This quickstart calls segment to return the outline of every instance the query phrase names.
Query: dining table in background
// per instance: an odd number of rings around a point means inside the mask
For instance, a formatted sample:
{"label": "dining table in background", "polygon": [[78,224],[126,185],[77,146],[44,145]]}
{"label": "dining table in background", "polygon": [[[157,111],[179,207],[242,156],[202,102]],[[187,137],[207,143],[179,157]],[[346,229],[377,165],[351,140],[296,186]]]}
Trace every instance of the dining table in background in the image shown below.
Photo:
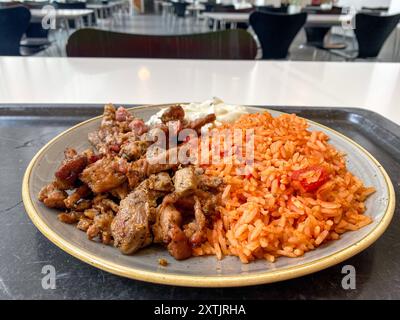
{"label": "dining table in background", "polygon": [[[55,14],[54,17],[56,26],[62,25],[66,30],[69,35],[69,22],[74,21],[76,28],[84,27],[84,20],[83,22],[84,17],[87,17],[89,26],[93,25],[92,14],[95,12],[91,9],[54,9]],[[51,12],[41,9],[30,9],[31,14],[32,18],[32,21],[40,21],[47,16],[51,16]]]}
{"label": "dining table in background", "polygon": [[86,6],[89,9],[95,10],[94,11],[96,19],[105,19],[107,16],[107,11],[109,12],[111,16],[115,14],[118,11],[129,10],[130,4],[128,0],[119,0],[121,1],[116,1],[105,3],[87,3]]}
{"label": "dining table in background", "polygon": [[[249,18],[251,13],[247,13],[213,12],[205,12],[200,15],[207,20],[211,20],[216,21],[220,23],[222,29],[225,29],[227,23],[231,23],[234,29],[238,23],[249,23]],[[304,27],[329,27],[341,25],[348,17],[347,15],[333,14],[308,14],[306,23]],[[214,31],[216,31],[218,27],[218,23],[214,23]]]}
{"label": "dining table in background", "polygon": [[205,10],[205,5],[200,3],[192,3],[194,4],[189,4],[186,9],[190,12],[191,12],[193,16],[197,19],[199,19],[200,15],[200,12]]}
{"label": "dining table in background", "polygon": [[92,103],[151,104],[181,101],[202,101],[216,96],[230,103],[253,105],[285,106],[348,107],[364,108],[378,113],[400,125],[400,64],[393,63],[331,62],[272,61],[187,60],[96,58],[16,57],[0,57],[0,72],[1,76],[0,95],[0,103],[56,104],[61,103],[83,104]]}

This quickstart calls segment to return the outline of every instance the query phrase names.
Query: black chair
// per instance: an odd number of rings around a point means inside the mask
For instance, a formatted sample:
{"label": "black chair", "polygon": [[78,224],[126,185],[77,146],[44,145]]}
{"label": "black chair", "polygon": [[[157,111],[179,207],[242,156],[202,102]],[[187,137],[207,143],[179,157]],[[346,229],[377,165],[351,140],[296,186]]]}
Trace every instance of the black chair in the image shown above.
{"label": "black chair", "polygon": [[373,58],[377,57],[385,42],[394,29],[400,21],[400,14],[394,15],[382,15],[359,13],[355,15],[355,25],[356,27],[354,31],[358,45],[358,49],[356,50],[345,51],[329,50],[333,54],[340,56],[348,60]]}
{"label": "black chair", "polygon": [[[25,34],[27,36],[21,42],[22,49],[26,54],[33,53],[31,54],[38,52],[47,48],[53,43],[48,40],[49,29],[43,29],[41,21],[31,21],[27,30]],[[21,4],[29,9],[40,9],[45,6],[51,4],[47,1],[25,1]]]}
{"label": "black chair", "polygon": [[88,28],[78,30],[69,37],[66,49],[67,56],[72,57],[119,57],[142,58],[166,58],[189,59],[254,59],[257,53],[257,46],[254,39],[248,32],[239,29],[197,34],[181,35],[145,35],[121,33]]}
{"label": "black chair", "polygon": [[292,14],[274,13],[255,11],[250,16],[250,24],[259,39],[262,49],[262,59],[283,59],[287,57],[289,48],[296,35],[306,22],[307,14],[305,13]]}
{"label": "black chair", "polygon": [[223,10],[233,10],[235,9],[234,5],[228,5],[218,4],[215,2],[206,2],[208,3],[204,3],[205,9],[204,11],[207,12],[228,12]]}
{"label": "black chair", "polygon": [[0,55],[20,56],[20,42],[29,25],[30,20],[31,16],[29,9],[23,6],[12,6],[0,8]]}
{"label": "black chair", "polygon": [[357,58],[372,58],[377,57],[385,42],[399,22],[400,18],[400,14],[387,16],[379,16],[360,13],[356,15],[356,19],[355,23],[356,27],[354,31],[358,42],[358,51]]}
{"label": "black chair", "polygon": [[216,4],[212,7],[211,11],[214,12],[233,12],[235,9],[234,5],[228,5]]}
{"label": "black chair", "polygon": [[183,2],[172,2],[174,9],[174,11],[177,17],[185,17],[186,13],[186,9],[189,3]]}
{"label": "black chair", "polygon": [[55,1],[51,3],[58,9],[86,9],[86,3],[84,2],[67,2],[63,3]]}

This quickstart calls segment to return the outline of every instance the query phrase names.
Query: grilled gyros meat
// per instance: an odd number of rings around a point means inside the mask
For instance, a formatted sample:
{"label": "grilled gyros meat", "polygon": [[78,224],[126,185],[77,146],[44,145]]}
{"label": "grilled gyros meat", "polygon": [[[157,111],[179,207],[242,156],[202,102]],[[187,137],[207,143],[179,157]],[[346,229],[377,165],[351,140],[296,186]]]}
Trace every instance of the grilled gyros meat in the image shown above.
{"label": "grilled gyros meat", "polygon": [[157,175],[152,175],[141,183],[137,188],[121,201],[119,210],[111,225],[111,230],[114,241],[114,245],[120,249],[123,254],[131,254],[135,252],[139,249],[148,245],[152,242],[151,226],[155,219],[155,211],[157,204],[157,199],[166,193],[172,191],[173,185],[167,173],[160,173]]}
{"label": "grilled gyros meat", "polygon": [[[79,153],[69,147],[65,151],[65,158],[55,173],[55,180],[43,188],[39,194],[39,200],[49,207],[64,210],[57,216],[60,221],[71,224],[76,224],[77,228],[86,232],[89,239],[106,244],[112,244],[124,254],[131,254],[153,242],[163,244],[172,256],[178,260],[190,258],[193,246],[200,246],[207,238],[207,226],[213,217],[222,183],[222,179],[205,176],[202,169],[193,165],[196,161],[192,158],[184,163],[179,163],[179,152],[187,153],[188,149],[195,149],[199,140],[194,136],[170,146],[169,138],[177,137],[181,130],[188,128],[200,132],[201,127],[216,120],[214,114],[190,121],[186,119],[184,109],[179,105],[170,106],[161,117],[161,123],[152,126],[148,126],[123,107],[116,108],[112,105],[106,105],[100,127],[97,131],[89,133],[89,140],[97,151],[89,149]],[[167,143],[161,148],[157,147],[161,134],[167,138]]]}

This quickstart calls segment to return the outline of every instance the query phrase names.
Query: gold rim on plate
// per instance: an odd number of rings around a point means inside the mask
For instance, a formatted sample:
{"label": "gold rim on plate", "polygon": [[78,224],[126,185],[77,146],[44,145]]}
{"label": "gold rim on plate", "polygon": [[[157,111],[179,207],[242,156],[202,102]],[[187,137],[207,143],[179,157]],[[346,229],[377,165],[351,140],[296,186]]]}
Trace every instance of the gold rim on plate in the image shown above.
{"label": "gold rim on plate", "polygon": [[[95,267],[117,275],[137,280],[155,283],[180,286],[203,287],[224,287],[245,286],[270,283],[299,277],[316,272],[337,264],[355,255],[368,247],[382,235],[389,225],[394,213],[395,205],[395,195],[393,185],[387,173],[380,163],[366,150],[360,145],[344,135],[332,129],[311,120],[305,119],[310,123],[317,125],[341,137],[365,154],[378,168],[385,180],[388,190],[388,204],[380,223],[363,238],[355,243],[343,249],[328,256],[301,265],[283,268],[274,271],[260,272],[253,274],[222,276],[198,276],[174,274],[166,274],[122,266],[78,248],[52,230],[40,217],[37,213],[29,192],[29,182],[32,170],[40,156],[58,139],[71,131],[90,122],[100,119],[101,115],[80,123],[59,134],[40,149],[29,164],[24,175],[22,185],[22,199],[28,215],[36,227],[52,242],[60,248],[78,259]],[[131,108],[128,110],[136,110],[151,107],[163,107],[171,104],[150,105]],[[259,108],[263,111],[272,111],[265,108]]]}

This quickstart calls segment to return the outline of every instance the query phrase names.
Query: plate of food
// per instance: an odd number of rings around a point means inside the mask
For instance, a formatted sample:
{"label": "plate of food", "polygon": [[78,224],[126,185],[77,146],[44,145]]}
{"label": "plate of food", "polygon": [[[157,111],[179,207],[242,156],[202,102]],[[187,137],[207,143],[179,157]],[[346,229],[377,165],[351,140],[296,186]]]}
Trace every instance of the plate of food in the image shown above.
{"label": "plate of food", "polygon": [[22,192],[24,205],[31,220],[48,239],[73,256],[102,270],[133,279],[171,285],[209,287],[242,286],[274,282],[310,274],[341,262],[365,249],[380,237],[389,225],[394,212],[395,198],[393,186],[386,172],[376,159],[361,146],[344,135],[324,126],[297,116],[259,107],[228,105],[217,98],[200,103],[182,103],[137,107],[129,109],[109,104],[104,107],[104,114],[70,128],[47,143],[30,162],[23,179]]}

